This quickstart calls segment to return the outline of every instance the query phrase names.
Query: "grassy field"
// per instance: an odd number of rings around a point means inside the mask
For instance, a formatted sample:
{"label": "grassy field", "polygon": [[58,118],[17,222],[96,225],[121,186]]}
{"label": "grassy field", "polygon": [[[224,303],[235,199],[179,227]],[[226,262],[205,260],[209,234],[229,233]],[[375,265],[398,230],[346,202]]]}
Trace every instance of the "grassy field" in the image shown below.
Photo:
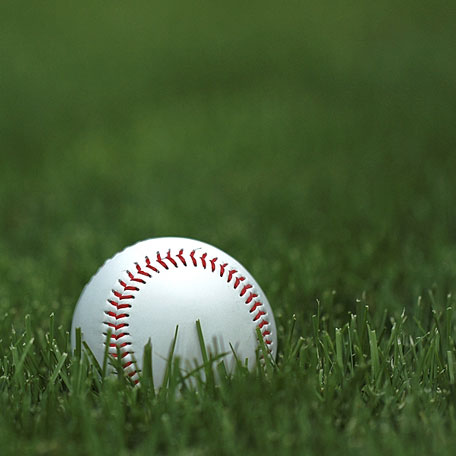
{"label": "grassy field", "polygon": [[[0,3],[0,454],[133,454],[226,455],[329,454],[380,455],[453,454],[456,447],[456,317],[454,312],[456,284],[456,74],[454,18],[446,2],[258,2],[244,2],[110,2]],[[72,353],[68,342],[72,312],[83,286],[107,257],[138,240],[165,235],[192,237],[214,244],[239,260],[253,273],[271,301],[280,333],[278,362],[248,373],[241,369],[216,387],[209,383],[175,394],[178,384],[157,392],[148,387],[132,388],[120,377],[101,378],[85,357]]]}

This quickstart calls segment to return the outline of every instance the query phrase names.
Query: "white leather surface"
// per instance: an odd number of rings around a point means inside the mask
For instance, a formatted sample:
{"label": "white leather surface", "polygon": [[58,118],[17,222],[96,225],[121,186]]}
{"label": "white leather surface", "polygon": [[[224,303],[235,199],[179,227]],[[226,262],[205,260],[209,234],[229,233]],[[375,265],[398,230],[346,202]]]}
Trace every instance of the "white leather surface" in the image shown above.
{"label": "white leather surface", "polygon": [[[139,378],[137,371],[141,369],[144,345],[151,339],[153,350],[153,369],[155,386],[159,386],[162,381],[168,355],[177,324],[179,332],[174,356],[180,357],[184,371],[202,362],[195,321],[200,320],[206,344],[213,353],[229,352],[224,359],[228,369],[234,364],[230,344],[234,347],[238,357],[242,359],[248,358],[249,367],[254,367],[257,347],[256,327],[260,324],[272,356],[276,356],[277,336],[273,314],[266,297],[260,287],[246,269],[230,256],[218,249],[203,242],[184,238],[156,238],[140,242],[120,252],[102,266],[85,287],[75,309],[71,331],[73,347],[75,342],[75,328],[80,327],[86,341],[100,363],[102,363],[108,322],[112,323],[112,331],[121,336],[117,342],[128,342],[128,346],[122,347],[123,364],[136,360],[137,365],[129,365],[125,369],[135,381]],[[132,306],[118,311],[108,300]],[[128,325],[118,329],[114,326],[121,323]],[[113,354],[117,352],[117,346],[109,350]],[[114,318],[106,314],[113,310]],[[124,286],[138,288],[131,291]],[[257,301],[256,309],[249,312]],[[160,254],[161,261],[157,261],[157,253]],[[138,268],[148,275],[138,273]],[[253,296],[247,305],[248,296]],[[132,281],[132,276],[140,280]]]}

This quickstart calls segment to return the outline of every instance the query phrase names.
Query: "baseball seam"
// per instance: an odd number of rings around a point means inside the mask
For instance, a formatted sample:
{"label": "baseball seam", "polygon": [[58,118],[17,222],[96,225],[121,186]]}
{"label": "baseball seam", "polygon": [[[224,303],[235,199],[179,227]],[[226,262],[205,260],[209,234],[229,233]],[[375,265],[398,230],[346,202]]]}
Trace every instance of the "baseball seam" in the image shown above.
{"label": "baseball seam", "polygon": [[[153,260],[146,256],[143,267],[138,263],[134,264],[136,270],[132,272],[128,269],[118,280],[106,302],[104,311],[105,317],[103,323],[106,327],[105,338],[105,344],[109,344],[108,352],[113,358],[121,357],[120,361],[125,373],[129,376],[134,383],[139,383],[139,373],[137,369],[133,351],[131,347],[132,339],[129,330],[129,311],[132,307],[135,296],[140,290],[141,286],[145,285],[153,276],[172,268],[193,267],[202,267],[222,278],[226,277],[227,283],[233,283],[233,289],[239,292],[239,297],[244,298],[244,302],[249,308],[252,320],[260,330],[266,347],[271,351],[273,343],[271,339],[271,328],[266,309],[255,290],[253,285],[247,282],[245,277],[237,270],[229,267],[229,263],[221,263],[217,257],[208,260],[208,253],[205,252],[197,256],[197,250],[192,250],[188,256],[184,257],[184,249],[180,249],[178,254],[172,255],[170,249],[163,258],[159,251]],[[217,261],[220,268],[217,274]],[[112,334],[108,341],[108,333]]]}

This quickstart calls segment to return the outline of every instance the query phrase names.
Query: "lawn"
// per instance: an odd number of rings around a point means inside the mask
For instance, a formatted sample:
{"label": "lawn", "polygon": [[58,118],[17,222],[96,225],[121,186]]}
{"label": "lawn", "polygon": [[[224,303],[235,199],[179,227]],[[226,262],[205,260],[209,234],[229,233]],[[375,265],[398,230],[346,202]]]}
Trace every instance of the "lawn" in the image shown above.
{"label": "lawn", "polygon": [[[456,62],[454,58],[455,26],[446,1],[321,2],[177,2],[81,1],[70,5],[65,2],[30,4],[4,1],[0,7],[0,454],[40,454],[317,455],[454,454],[456,443],[456,209]],[[133,387],[121,376],[102,377],[86,356],[68,345],[72,312],[83,287],[105,259],[136,241],[159,236],[180,236],[200,239],[222,249],[244,264],[263,288],[274,310],[279,336],[277,363],[261,365],[251,372],[240,369],[217,385],[208,382],[183,390],[175,374],[168,388]]]}

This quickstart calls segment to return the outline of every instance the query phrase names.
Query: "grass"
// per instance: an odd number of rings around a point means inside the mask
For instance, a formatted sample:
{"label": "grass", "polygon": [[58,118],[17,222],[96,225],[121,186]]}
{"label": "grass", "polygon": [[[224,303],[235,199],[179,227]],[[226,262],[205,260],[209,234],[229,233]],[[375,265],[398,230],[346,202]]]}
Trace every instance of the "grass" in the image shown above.
{"label": "grass", "polygon": [[29,315],[25,318],[23,333],[11,331],[7,340],[2,340],[2,399],[4,407],[1,422],[3,435],[20,434],[21,439],[2,448],[24,452],[87,454],[107,452],[160,453],[232,454],[239,452],[254,454],[258,452],[277,453],[336,451],[358,454],[368,451],[399,452],[406,455],[418,450],[433,453],[454,446],[455,409],[455,383],[452,297],[440,307],[432,295],[416,304],[420,315],[410,321],[405,311],[395,316],[374,318],[365,300],[358,301],[358,312],[350,316],[341,328],[334,327],[324,305],[318,305],[310,319],[314,329],[305,337],[296,334],[297,325],[308,325],[303,317],[291,319],[277,364],[259,365],[253,373],[240,366],[233,376],[222,376],[217,386],[211,380],[218,363],[206,364],[206,383],[196,373],[192,387],[184,387],[178,370],[171,365],[166,387],[156,391],[145,368],[141,388],[135,388],[122,376],[104,376],[78,344],[74,353],[70,347],[68,330],[57,326],[52,314],[46,328],[36,329]]}
{"label": "grass", "polygon": [[[433,2],[432,10],[423,2],[346,3],[290,2],[286,5],[258,2],[185,6],[179,2],[122,4],[83,1],[75,5],[37,5],[21,8],[3,1],[0,13],[0,167],[0,449],[1,454],[328,454],[452,454],[455,446],[455,327],[456,219],[454,207],[456,161],[454,27],[445,2]],[[82,350],[71,351],[68,340],[72,312],[83,286],[107,257],[138,240],[163,235],[194,237],[218,246],[242,262],[262,285],[274,309],[279,333],[278,362],[249,372],[241,368],[215,388],[210,380],[175,394],[180,378],[171,365],[169,387],[156,392],[146,378],[142,388],[132,388],[122,376],[105,376],[91,364]]]}

